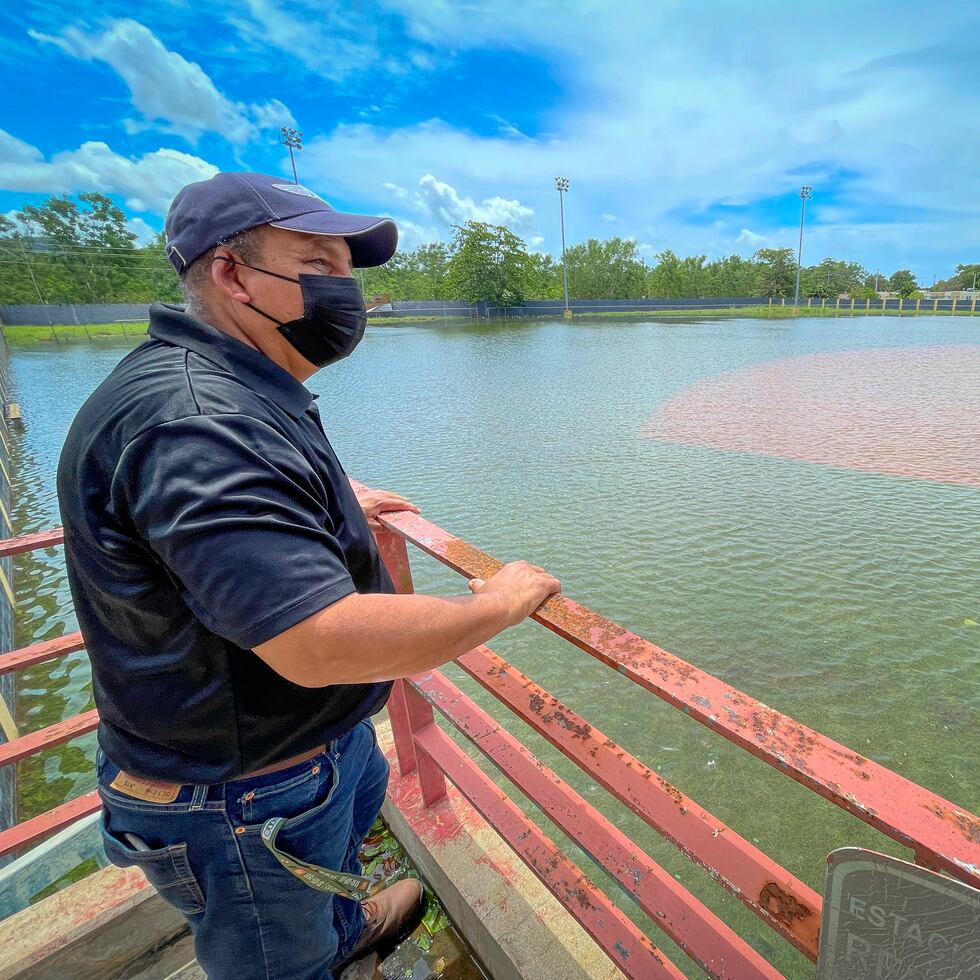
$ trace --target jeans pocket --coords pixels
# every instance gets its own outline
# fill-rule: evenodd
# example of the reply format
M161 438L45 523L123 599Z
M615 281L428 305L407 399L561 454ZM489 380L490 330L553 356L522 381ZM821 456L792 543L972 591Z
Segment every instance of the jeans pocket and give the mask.
M322 794L324 785L329 782L329 770L324 774L324 758L319 756L305 765L300 773L294 774L292 769L284 771L282 778L277 781L258 785L251 785L236 799L240 806L242 823L257 824L276 816L288 817L309 809Z
M275 817L282 817L289 821L302 818L305 814L326 804L335 787L336 779L336 763L330 752L320 754L298 767L292 767L277 773L229 784L228 813L232 822L257 833L266 821Z
M165 900L183 913L196 914L205 911L205 899L199 884L190 866L187 855L187 843L181 843L158 848L145 848L133 845L140 839L129 835L116 834L107 827L104 817L101 826L103 842L106 855L113 864L120 867L136 866L140 868L148 880Z

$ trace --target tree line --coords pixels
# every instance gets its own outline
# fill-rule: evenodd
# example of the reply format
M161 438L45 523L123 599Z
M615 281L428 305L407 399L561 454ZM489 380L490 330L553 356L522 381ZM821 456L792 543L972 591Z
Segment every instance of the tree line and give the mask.
M95 193L83 193L75 200L67 196L52 197L41 204L24 207L12 218L0 214L0 304L61 303L143 302L155 300L178 301L181 295L176 275L165 254L163 232L141 248L135 245L137 236L127 227L126 215L108 197Z
M164 233L139 247L123 211L104 195L84 192L76 199L61 195L21 209L13 219L0 215L0 304L181 301L178 279L164 252ZM506 227L472 221L455 228L450 242L425 244L396 254L386 266L358 271L366 296L389 295L394 300L461 300L510 307L534 299L560 299L563 295L562 259L528 249L527 244ZM710 260L704 255L682 257L666 249L647 262L633 240L616 237L603 240L590 239L565 250L570 299L622 299L771 296L793 297L798 263L792 248L761 248L750 259L732 255ZM912 272L903 268L886 277L870 272L858 263L827 258L800 270L800 292L803 297L833 298L842 295L864 298L886 290L909 298L919 287ZM958 265L955 275L936 287L946 289L970 289L980 269L980 263Z

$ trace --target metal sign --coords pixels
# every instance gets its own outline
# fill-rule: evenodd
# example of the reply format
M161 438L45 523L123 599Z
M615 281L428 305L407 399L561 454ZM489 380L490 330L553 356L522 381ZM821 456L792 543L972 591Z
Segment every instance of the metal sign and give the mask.
M898 859L859 848L842 848L829 855L816 980L963 980L980 977L980 890Z

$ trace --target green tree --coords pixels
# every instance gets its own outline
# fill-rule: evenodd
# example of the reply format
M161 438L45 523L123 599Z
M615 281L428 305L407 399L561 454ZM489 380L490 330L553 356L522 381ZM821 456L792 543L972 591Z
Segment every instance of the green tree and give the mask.
M910 270L904 269L895 272L890 278L888 284L890 291L897 293L902 297L906 298L911 297L918 287L915 277Z
M980 289L980 263L975 263L971 264L958 264L956 268L956 278L959 283L959 289Z
M755 262L744 259L736 254L711 261L705 268L705 295L724 297L743 297L756 295L758 291L759 265Z
M819 265L803 268L801 275L801 294L808 296L817 296L825 298L832 298L849 293L863 284L868 275L865 269L858 263L839 261L826 257Z
M96 302L124 297L137 269L134 241L136 237L126 226L126 215L105 195L83 192L76 201L66 195L50 198L39 206L27 205L16 215L26 230L24 249L32 253L25 260L30 262L48 302Z
M0 215L0 304L35 303L43 301L43 293L32 274L34 270L30 262L30 254L27 250L30 243L14 221L4 215Z
M949 278L936 281L931 288L938 291L944 291L967 290L975 288L980 289L980 263L961 263L956 266L956 272Z
M530 282L531 264L524 242L505 227L482 222L470 221L461 226L456 226L452 244L452 252L446 284L456 297L471 302L485 301L496 306L520 306L527 297Z
M385 266L363 270L366 295L389 294L393 300L424 300L453 299L446 293L446 278L448 274L450 256L449 247L444 243L428 243L412 251L398 252Z
M445 285L451 257L448 245L440 242L421 245L415 252L419 275L428 292L429 298L436 299L452 298L445 295Z
M795 289L795 278L797 266L792 249L788 248L777 249L765 248L757 251L754 257L759 264L758 289L765 296L792 296Z
M536 252L528 254L528 298L543 300L563 298L563 275L561 261L546 253Z
M645 290L645 270L638 253L635 241L615 237L602 241L591 239L566 250L570 298L582 299L639 298Z
M684 277L682 267L682 262L672 250L667 249L658 254L656 263L647 276L647 292L650 297L678 298L683 295L684 285Z
M138 261L133 263L133 271L128 288L131 294L130 302L152 301L171 302L183 302L183 296L178 275L166 255L166 233L162 229L144 248L137 250Z
M708 294L709 273L706 267L706 255L684 257L680 263L680 273L682 285L680 295L684 297L701 297Z

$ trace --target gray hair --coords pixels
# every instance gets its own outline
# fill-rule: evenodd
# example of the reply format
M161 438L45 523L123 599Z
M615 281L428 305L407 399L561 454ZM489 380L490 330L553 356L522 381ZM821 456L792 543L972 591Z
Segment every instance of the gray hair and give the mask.
M216 248L220 245L236 253L243 262L251 264L260 260L263 251L259 228L252 228L238 233L220 242L191 263L181 281L181 287L189 310L202 311L206 309L205 290L212 281L211 269L215 256Z

